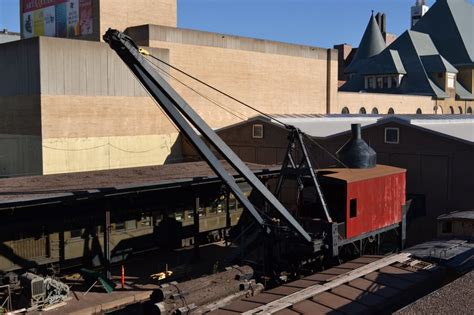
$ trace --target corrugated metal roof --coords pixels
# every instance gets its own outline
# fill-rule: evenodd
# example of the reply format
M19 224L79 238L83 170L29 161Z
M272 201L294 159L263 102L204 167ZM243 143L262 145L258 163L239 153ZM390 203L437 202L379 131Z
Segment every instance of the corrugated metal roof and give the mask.
M409 114L405 115L401 114L395 115L373 115L351 114L333 114L329 115L312 115L309 117L302 116L280 115L274 117L286 124L295 126L308 135L317 138L322 138L349 131L352 123L359 123L363 126L367 126L388 121L399 121L418 126L430 130L472 142L474 142L474 115L423 115Z

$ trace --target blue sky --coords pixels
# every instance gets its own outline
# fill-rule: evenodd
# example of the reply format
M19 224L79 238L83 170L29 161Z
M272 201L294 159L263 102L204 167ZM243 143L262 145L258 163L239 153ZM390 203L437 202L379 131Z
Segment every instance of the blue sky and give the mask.
M357 46L367 23L372 9L376 12L381 11L387 14L387 30L398 35L409 27L410 8L416 0L178 0L178 27L187 28L267 39L321 47L331 47L335 44L348 43ZM19 17L18 0L0 0L0 29L6 28L12 31L19 31ZM427 0L430 6L436 0Z

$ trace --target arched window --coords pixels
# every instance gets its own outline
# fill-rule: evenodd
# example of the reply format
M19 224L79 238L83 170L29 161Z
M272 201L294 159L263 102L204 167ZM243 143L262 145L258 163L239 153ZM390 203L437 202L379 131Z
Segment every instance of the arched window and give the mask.
M468 114L472 114L473 112L472 107L469 107L466 112Z
M450 114L454 114L454 110L453 106L451 106L449 107L450 113Z
M347 107L343 107L342 112L341 110L341 114L350 114L350 112L348 108Z
M388 114L392 114L391 115L395 114L395 113L394 109L390 107L388 111Z
M422 114L422 111L419 107L416 111L416 114Z
M459 114L463 114L463 111L461 106L458 107Z
M367 113L365 108L363 107L361 107L359 111L359 114L366 114Z
M374 107L371 112L373 114L379 114L379 112L377 108L375 107Z

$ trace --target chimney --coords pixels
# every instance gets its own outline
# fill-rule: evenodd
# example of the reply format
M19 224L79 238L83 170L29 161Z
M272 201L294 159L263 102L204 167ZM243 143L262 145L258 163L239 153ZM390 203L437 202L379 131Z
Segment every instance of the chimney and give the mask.
M361 124L352 124L351 127L352 132L352 136L350 140L339 149L336 153L341 161L348 167L358 169L372 168L376 166L376 152L362 139L361 134Z

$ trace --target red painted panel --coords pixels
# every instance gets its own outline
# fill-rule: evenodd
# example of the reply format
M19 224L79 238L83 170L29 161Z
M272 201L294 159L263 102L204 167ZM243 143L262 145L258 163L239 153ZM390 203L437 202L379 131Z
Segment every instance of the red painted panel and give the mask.
M406 186L405 177L405 173L398 173L356 182L347 183L346 218L347 225L346 228L346 234L347 238L351 238L367 232L395 224L401 221L402 213L402 207L405 203L405 192ZM357 198L357 216L350 219L350 199Z

